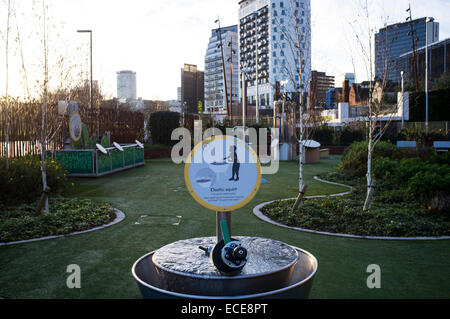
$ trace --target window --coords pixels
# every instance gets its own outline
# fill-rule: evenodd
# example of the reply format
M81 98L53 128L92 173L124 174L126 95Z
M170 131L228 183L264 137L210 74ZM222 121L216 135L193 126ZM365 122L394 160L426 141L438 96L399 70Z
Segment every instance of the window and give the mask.
M280 2L280 7L283 8L284 7L284 3L282 2Z
M282 10L282 11L281 15L285 16L286 14L285 10Z

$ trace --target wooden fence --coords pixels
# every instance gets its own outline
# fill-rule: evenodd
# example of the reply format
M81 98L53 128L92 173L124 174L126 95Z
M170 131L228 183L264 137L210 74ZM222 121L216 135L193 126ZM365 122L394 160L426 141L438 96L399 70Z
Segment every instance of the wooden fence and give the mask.
M15 101L11 101L8 110L8 116L6 116L5 104L2 104L2 108L0 114L0 157L5 157L7 148L6 141L7 121L9 124L9 136L8 151L9 157L21 157L27 155L40 155L41 146L42 104L39 102L33 102L23 103ZM97 128L101 138L106 132L111 132L111 142L126 143L132 143L143 136L144 124L144 115L139 113L126 110L108 109L103 108L99 110L86 107L80 106L80 114L83 122L87 126L90 136L97 136ZM47 149L53 151L64 147L64 141L68 136L68 117L58 115L57 107L57 103L49 103L47 110L46 132L47 138Z

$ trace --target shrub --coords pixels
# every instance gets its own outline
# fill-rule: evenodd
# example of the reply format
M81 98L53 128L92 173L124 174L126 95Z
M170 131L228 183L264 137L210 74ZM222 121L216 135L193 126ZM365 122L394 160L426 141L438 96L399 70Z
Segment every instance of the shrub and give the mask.
M104 204L96 203L90 200L66 199L52 199L50 202L50 214L42 214L38 216L35 213L35 205L22 205L15 207L0 207L0 242L7 242L32 239L47 236L62 235L78 231L82 231L111 222L116 215L109 204Z
M355 142L348 147L344 154L341 164L339 166L340 169L344 170L351 175L358 176L363 176L367 173L368 151L368 142ZM376 146L373 153L373 159L385 157L384 158L394 159L399 157L399 149L394 145L390 143L386 142L379 142Z
M357 127L345 126L339 133L338 141L339 145L343 146L347 146L350 145L356 141L363 141L365 138L365 134L363 130Z
M14 158L10 160L10 166L7 171L4 159L0 159L0 202L7 203L20 203L33 201L41 195L42 191L42 185L41 162L39 157L32 156L20 158ZM58 163L49 158L46 163L47 183L53 193L57 193L63 190L67 184L67 172Z
M322 126L315 130L313 134L313 140L315 140L324 146L332 146L334 142L335 134L334 130L327 126Z
M446 191L450 189L450 168L447 166L442 166L429 164L426 165L412 177L408 181L408 187L409 191L417 196L424 197L429 200L439 192L444 190Z
M153 143L158 144L169 145L173 145L173 142L171 140L171 135L173 131L180 126L180 114L173 112L157 112L150 115L150 124L149 122Z
M375 158L373 164L373 173L375 177L375 178L380 179L387 178L393 175L398 164L398 162L394 160L392 160L388 158L383 157L381 158Z
M433 141L444 141L450 139L450 135L442 129L438 129L430 130L429 133L426 133L426 130L420 127L410 127L404 129L400 132L398 136L398 140L416 141L418 145L424 147L429 146L429 147L433 146Z
M434 197L441 192L448 192L450 189L450 166L443 164L437 164L426 161L419 158L405 159L401 160L400 162L386 158L376 158L374 161L373 170L374 174L377 179L381 179L388 189L407 188L408 192L427 201Z

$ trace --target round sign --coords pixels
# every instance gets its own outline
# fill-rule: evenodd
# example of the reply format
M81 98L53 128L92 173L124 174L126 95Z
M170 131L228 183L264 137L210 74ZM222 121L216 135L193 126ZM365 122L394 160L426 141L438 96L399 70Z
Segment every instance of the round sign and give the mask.
M198 203L205 207L214 211L229 212L243 207L251 201L258 191L262 180L261 167L257 154L246 144L242 140L229 136L217 136L204 141L196 146L187 159L185 170L185 182L190 193Z
M81 139L82 131L82 123L80 115L78 112L74 112L71 116L69 122L69 129L70 135L72 140L76 142L80 140Z

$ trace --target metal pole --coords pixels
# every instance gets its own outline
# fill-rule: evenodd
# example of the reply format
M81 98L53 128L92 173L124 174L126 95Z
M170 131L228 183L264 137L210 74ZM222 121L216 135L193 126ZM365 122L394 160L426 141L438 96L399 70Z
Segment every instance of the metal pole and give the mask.
M242 83L242 93L241 91L242 97L242 118L244 130L245 131L246 113L246 96L245 92L246 86L246 77L244 71L241 71Z
M222 60L222 64L224 81L225 98L227 107L227 115L230 116L230 110L228 96L227 82L226 77L226 73L224 56L223 45L221 32L220 19L219 19L215 22L217 22L219 26L218 30L220 43Z
M401 71L401 84L402 104L402 122L401 127L403 131L404 128L404 114L405 110L404 97L404 71Z
M428 101L428 23L426 23L426 44L425 61L426 59L425 68L425 84L426 102L426 131L428 134L428 106L429 108Z
M224 239L221 227L221 223L222 221L226 221L228 225L228 231L231 237L231 212L216 212L216 229L217 243L218 243Z
M233 42L233 37L230 37L230 49L231 47L230 54L230 78L231 76L230 83L230 115L232 121L233 119L233 78L233 45L232 40Z
M257 11L254 12L255 18L255 33L256 39L255 43L256 49L256 95L256 123L259 124L259 107L260 109L259 100L259 67L258 38L258 15Z
M93 57L92 38L92 31L88 32L90 33L90 107L92 110L93 106Z

